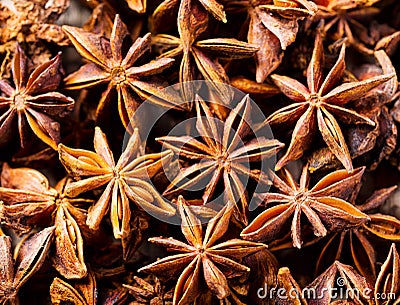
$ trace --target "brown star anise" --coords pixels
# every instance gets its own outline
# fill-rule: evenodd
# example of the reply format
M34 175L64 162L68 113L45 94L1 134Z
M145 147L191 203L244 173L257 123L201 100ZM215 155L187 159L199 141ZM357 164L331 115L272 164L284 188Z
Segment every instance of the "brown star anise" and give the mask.
M313 187L309 189L309 175L307 164L303 169L300 179L299 185L287 169L281 170L281 177L273 173L273 184L282 193L266 193L257 195L266 205L276 202L279 204L269 208L256 217L241 233L241 237L248 240L259 241L271 241L279 237L290 217L292 217L291 232L294 247L301 248L302 243L301 228L301 215L304 213L312 227L315 236L325 236L328 231L344 229L353 226L359 226L370 218L350 203L344 200L349 198L358 182L359 184L364 168L359 168L349 173L345 170L339 170L329 174L324 177Z
M54 266L60 274L67 278L81 278L86 275L87 269L84 261L83 248L83 239L80 227L85 226L86 216L86 211L74 206L74 204L92 202L91 200L68 198L64 192L66 186L71 179L66 178L62 179L54 188L50 187L47 178L42 174L34 169L24 168L11 169L5 162L1 175L0 199L5 203L0 204L0 219L2 224L12 228L19 233L25 233L51 215L53 219L51 222L55 227L55 251L53 257L53 262Z
M377 305L387 305L391 304L395 305L400 303L400 258L395 244L392 244L389 252L387 257L385 261L382 265L374 286L374 297Z
M355 269L348 265L343 264L337 261L332 264L329 268L310 284L307 288L316 292L313 296L314 300L309 299L309 304L343 304L338 301L332 302L332 288L337 284L348 291L352 291L354 293L346 293L347 304L366 305L391 305L399 304L400 300L399 291L400 293L400 284L399 279L400 265L399 256L395 244L392 245L385 261L381 266L380 271L373 287L368 283L364 277L357 273ZM339 278L336 277L339 273Z
M379 12L379 8L372 6L382 0L354 0L350 1L326 0L315 0L315 2L318 6L318 13L311 19L315 21L325 20L325 23L322 28L323 32L331 36L333 40L339 40L343 38L347 38L347 42L361 52L368 54L372 54L375 40L370 35L369 30L361 21L376 18L376 16Z
M175 215L175 209L164 200L154 187L148 180L152 177L161 169L163 162L167 162L171 155L170 151L139 156L140 140L138 129L134 130L125 149L116 164L105 136L99 127L96 127L94 139L94 152L81 149L73 149L60 144L59 149L60 160L68 172L79 181L68 184L65 189L65 195L75 197L81 193L106 185L105 189L95 205L89 208L87 220L88 227L95 230L99 228L102 219L109 210L115 238L123 238L129 234L131 213L129 199L139 206L161 215Z
M26 140L26 133L27 123L37 137L54 149L57 149L57 145L60 139L60 124L51 117L62 116L68 111L72 110L74 103L73 99L55 91L58 87L62 78L63 71L61 65L61 59L59 54L51 60L40 65L33 72L29 72L30 62L19 45L17 45L12 65L12 72L15 89L4 79L0 79L0 91L4 93L4 96L0 96L0 143L4 144L8 142L14 134L14 125L18 125L18 129L21 147L24 147Z
M127 288L130 294L134 297L135 301L130 305L172 305L173 294L173 290L164 291L165 287L160 281L157 277L150 275L149 279L145 280L134 275L133 282L131 285L123 284L123 287Z
M110 40L75 27L69 26L63 26L63 30L65 31L79 53L83 57L89 61L77 71L67 76L65 80L67 89L79 89L91 87L104 83L108 84L107 89L103 92L97 108L97 116L101 115L104 108L109 101L117 94L119 115L124 126L128 126L133 115L141 100L145 100L151 97L151 101L162 106L174 106L172 97L165 97L162 95L163 91L163 86L150 78L152 76L161 72L171 66L174 60L170 58L161 58L139 66L134 66L135 62L150 48L151 37L150 33L146 34L143 38L138 38L132 45L125 56L122 55L122 49L123 41L127 33L126 27L122 22L118 14L116 15Z
M98 295L97 285L95 277L93 272L89 271L86 277L77 282L73 286L59 278L55 277L50 287L50 295L52 304L56 305L68 303L68 304L81 305L97 305Z
M54 227L50 227L41 231L26 239L22 239L20 243L16 247L16 252L14 257L12 251L12 242L11 237L7 236L0 230L0 304L9 305L19 305L18 292L28 279L40 269L43 264L48 252L54 233Z
M186 0L165 0L157 7L152 16L152 24L155 29L160 29L166 26L170 26L166 22L166 20L170 20L173 15L178 11L178 7ZM204 8L215 18L220 21L227 22L223 4L218 3L221 1L215 0L189 0L195 2L200 2L195 4L194 4L196 8L200 4Z
M262 83L270 73L278 67L282 60L283 54L287 47L294 42L299 28L298 21L315 14L317 10L317 6L313 2L305 0L274 1L256 0L240 0L238 1L226 1L226 7L228 11L239 12L246 10L250 18L248 33L248 42L259 47L259 51L255 54L256 66L256 78L257 82Z
M247 273L251 270L240 263L240 259L264 249L266 245L237 239L233 239L219 243L216 242L228 231L229 222L233 211L233 204L228 204L213 218L209 222L204 236L201 222L193 213L183 198L179 195L178 202L178 207L182 220L181 230L189 244L170 238L150 238L149 241L166 247L170 250L180 252L179 254L166 257L140 269L139 272L145 272L154 273L159 276L168 277L174 276L181 272L175 288L173 302L175 304L192 304L193 300L201 293L204 284L220 299L226 299L231 293L228 282L228 279L234 278Z
M384 240L395 242L400 241L400 220L393 216L376 213L370 213L371 210L375 209L384 203L387 199L397 187L392 187L385 189L377 190L366 201L363 205L356 205L362 212L367 213L370 219L368 222L364 223L357 227L348 229L341 232L336 232L331 236L322 250L318 260L316 269L317 273L321 272L324 268L335 260L339 260L343 256L343 252L348 249L354 265L361 274L371 283L376 280L376 252L372 244L367 238L371 235Z
M264 137L259 137L249 140L245 137L250 136L251 128L248 128L250 122L251 108L249 97L245 96L229 114L224 122L218 121L212 114L210 109L203 100L196 101L197 119L196 129L201 137L201 141L191 136L167 136L157 139L165 146L184 158L196 162L181 170L165 191L164 195L169 195L199 184L206 178L208 182L202 197L204 205L210 201L220 180L224 181L226 200L237 203L240 199L240 218L247 219L247 208L248 204L245 192L245 186L243 182L250 178L268 184L269 180L259 169L250 167L249 163L261 161L271 157L284 145L276 140L271 140ZM239 124L236 130L234 124Z
M317 127L328 147L348 171L353 170L352 161L343 134L335 116L345 123L366 124L374 126L374 122L365 116L345 107L347 103L358 99L374 88L392 78L395 74L377 76L361 81L344 83L332 89L341 78L345 69L345 47L343 43L338 59L324 80L323 78L324 52L321 34L317 32L312 58L307 70L307 82L308 88L296 80L289 77L275 74L271 76L275 84L281 89L282 93L289 97L294 103L275 112L267 118L268 123L274 126L297 122L294 128L290 145L286 153L277 163L276 169L282 168L288 161L299 159L310 145Z
M204 79L210 82L210 86L218 92L221 100L226 102L230 101L231 93L224 87L219 86L214 83L229 83L229 79L224 68L219 62L217 58L225 58L230 59L250 57L257 53L258 47L238 40L233 38L222 38L200 39L200 36L206 32L208 23L208 14L200 5L197 0L181 0L178 16L178 29L180 37L175 37L168 34L157 34L153 39L154 44L165 49L171 49L166 52L161 54L159 58L174 58L178 56L182 56L179 74L179 82L186 82L198 79L198 72L200 72ZM184 92L188 101L193 100L192 92Z
M102 295L97 287L96 277L92 271L89 271L86 277L76 282L72 285L61 279L56 277L53 281L50 287L50 295L52 304L57 305L63 304L82 305L119 305L126 304L128 294L124 288L118 287L108 291L111 292L103 295Z
M125 0L129 7L131 9L136 12L140 14L144 14L146 12L147 0Z

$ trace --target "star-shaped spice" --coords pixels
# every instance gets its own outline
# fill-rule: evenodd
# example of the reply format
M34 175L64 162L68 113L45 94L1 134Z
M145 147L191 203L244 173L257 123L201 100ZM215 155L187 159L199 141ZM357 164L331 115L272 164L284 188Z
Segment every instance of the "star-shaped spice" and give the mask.
M34 169L24 168L11 168L4 163L1 175L0 199L5 203L0 203L0 218L2 225L13 228L18 233L26 233L36 225L53 223L55 227L55 250L52 257L54 267L66 278L81 278L86 275L87 269L84 261L83 248L83 238L80 227L85 226L86 216L86 211L74 206L74 204L93 202L92 201L78 198L72 199L65 195L65 187L71 179L64 178L54 188L50 187L48 180L44 175ZM49 217L51 221L47 220Z
M399 291L400 293L400 283L399 279L400 265L399 255L395 244L392 244L386 259L381 266L380 271L375 282L370 283L362 276L350 265L346 265L336 261L323 273L314 280L307 288L315 291L317 293L313 296L314 301L323 302L322 304L344 304L339 300L334 301L331 299L335 296L331 292L335 284L339 284L343 290L347 292L346 295L347 299L345 304L376 305L380 305L399 304L400 300ZM311 304L311 299L308 303ZM354 293L347 293L350 291ZM319 296L317 300L316 296Z
M140 269L139 272L155 273L157 275L164 277L169 277L177 275L179 271L180 273L174 292L173 304L191 304L200 293L205 284L220 299L224 299L231 294L228 282L228 279L237 277L249 272L251 269L240 263L241 259L259 251L265 249L265 245L238 239L233 239L223 242L217 243L217 241L223 237L228 228L233 209L231 204L226 205L208 224L204 236L201 222L193 213L181 195L178 199L178 207L182 220L181 230L188 242L188 244L172 238L150 238L149 241L163 246L169 249L181 253L166 257Z
M335 87L345 71L345 45L342 45L338 60L323 80L324 53L321 35L317 32L312 58L307 70L307 82L308 88L298 81L289 77L273 74L271 78L284 94L295 102L279 110L269 116L266 121L274 126L282 126L296 122L289 147L286 153L278 162L276 166L277 171L290 161L300 158L310 145L317 128L328 147L349 172L353 169L352 162L345 139L336 118L346 123L367 124L374 126L374 122L365 116L345 107L347 103L359 99L374 88L392 78L395 74L377 76L362 81L345 83Z
M287 169L282 169L282 178L273 173L274 178L273 184L281 193L265 193L256 195L266 204L277 203L279 204L269 208L256 217L241 233L241 237L247 240L258 241L271 241L280 236L290 218L292 218L291 225L291 233L294 247L301 248L302 243L301 228L301 217L303 213L311 225L316 236L325 236L327 232L336 229L342 229L354 226L358 226L367 221L369 217L354 206L342 198L348 199L349 195L360 181L364 169L360 168L349 173L345 170L339 170L329 174L324 177L313 187L309 189L309 177L307 164L303 169L300 179L299 185Z
M180 6L178 14L178 29L180 37L175 37L168 34L160 34L155 36L153 40L154 44L163 48L170 50L160 55L160 58L174 58L178 56L182 56L180 67L179 78L179 82L186 82L198 79L198 72L200 72L204 79L209 82L210 87L217 91L222 101L228 102L232 93L224 87L218 86L218 83L229 83L229 79L222 65L219 63L217 58L222 58L233 59L249 57L253 56L257 51L259 47L231 38L222 38L200 39L200 36L206 32L208 23L208 14L198 2L193 0L182 0ZM192 92L184 92L186 98L190 101L193 99Z
M256 68L256 78L257 82L262 83L270 73L278 67L282 60L283 54L287 47L295 41L299 27L298 21L314 15L317 11L317 7L313 2L305 0L281 1L263 1L246 0L242 1L227 1L226 7L228 11L236 12L247 11L250 19L249 27L247 36L248 42L259 47L259 51L255 54Z
M74 104L74 100L56 91L62 79L62 71L60 54L39 66L32 72L29 70L30 62L19 45L17 45L12 65L12 71L14 87L4 79L0 79L0 92L5 93L0 98L0 143L4 144L8 142L14 134L14 126L17 125L19 134L21 147L24 147L27 135L27 127L29 126L38 138L54 149L57 149L57 145L60 140L60 124L52 118L62 116L73 109Z
M147 0L125 0L129 7L131 9L136 12L140 14L144 14L146 12Z
M311 19L314 21L318 21L322 19L325 21L322 27L323 32L330 36L333 40L337 40L345 38L347 39L347 43L362 53L373 54L373 48L376 41L371 36L370 30L362 24L364 20L375 18L380 11L377 7L372 6L382 0L347 0L343 1L333 0L315 0L315 2L318 6L318 13Z
M140 138L138 129L135 129L117 163L115 163L113 155L108 145L107 140L100 128L96 126L94 140L94 152L81 149L73 149L59 144L59 156L62 163L70 175L79 180L68 184L65 189L65 195L74 197L84 192L96 189L102 186L106 185L105 189L95 205L90 208L88 212L87 223L90 228L95 230L99 228L102 219L109 210L115 238L123 238L129 236L131 212L129 199L140 207L164 215L175 215L175 209L166 202L149 181L162 167L163 163L168 161L171 156L171 152L140 155Z
M71 284L57 277L53 281L50 287L50 294L52 305L68 304L75 305L110 305L125 304L128 296L128 294L126 290L120 286L116 288L107 289L107 293L102 293L104 289L98 290L95 274L91 271L89 271L87 276L84 278Z
M110 40L75 27L69 26L63 26L63 30L65 31L79 53L83 57L89 61L77 71L67 76L65 82L67 89L79 89L92 87L101 84L107 84L107 88L103 93L97 108L97 116L99 116L104 108L111 99L117 95L119 115L124 126L127 127L136 109L140 105L141 100L145 100L151 97L151 101L162 106L174 106L172 97L167 97L163 96L163 86L150 78L152 76L160 73L172 65L174 60L170 58L161 58L139 66L134 66L135 62L150 48L151 37L150 33L146 35L142 38L138 38L132 45L125 56L123 58L122 49L123 41L127 33L126 27L122 22L118 14L116 15Z
M321 272L328 265L334 260L338 260L342 257L345 257L345 253L349 255L358 271L371 282L375 281L376 277L376 252L373 246L369 240L371 236L387 241L395 242L400 241L400 220L393 216L377 213L371 213L371 211L382 205L397 187L390 188L377 190L368 198L364 204L355 206L361 211L365 213L369 216L370 220L357 227L348 229L341 232L334 232L327 242L322 250L317 263L317 272Z
M186 0L165 0L157 7L152 16L152 25L156 30L164 28L170 26L166 22L172 19L170 17L174 15L178 9L178 7ZM220 21L227 22L223 4L218 3L222 1L214 0L190 0L193 2L198 2L197 6L201 5L215 18Z
M37 233L26 239L22 239L16 247L16 252L13 257L12 246L12 239L0 230L0 300L0 304L6 304L15 305L19 304L18 293L20 289L28 280L33 275L40 269L44 262L48 253L52 239L54 235L54 227L49 227Z
M270 182L258 168L251 168L250 163L266 160L274 155L284 145L278 141L261 137L246 139L252 131L249 127L251 120L251 106L249 97L245 96L229 114L224 122L217 120L212 114L210 109L203 100L196 101L197 119L196 128L202 140L189 136L167 136L157 139L165 146L184 158L194 163L182 169L163 194L169 195L192 187L201 184L204 178L208 180L202 197L204 205L212 199L218 183L223 180L225 191L226 199L236 203L240 199L240 218L246 219L248 205L243 181L248 181L249 178L266 183ZM238 124L236 128L234 124Z
M123 287L126 288L135 300L131 305L145 305L149 304L154 305L172 305L173 293L173 288L166 291L166 287L161 283L159 279L155 276L150 275L146 280L135 276L133 278L133 282L129 285L123 283Z

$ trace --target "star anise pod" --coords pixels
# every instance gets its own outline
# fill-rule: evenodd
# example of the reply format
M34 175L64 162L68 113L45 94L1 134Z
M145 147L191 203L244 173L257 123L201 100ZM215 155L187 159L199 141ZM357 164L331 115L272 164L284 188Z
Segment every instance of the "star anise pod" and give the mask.
M264 211L253 220L241 233L241 237L247 240L258 241L272 241L281 235L286 223L292 218L291 225L291 234L294 247L301 248L302 243L301 226L301 217L303 213L311 225L315 236L325 236L329 231L336 230L342 230L346 228L359 225L369 220L369 217L350 203L344 200L349 198L353 192L353 190L360 181L364 168L359 168L349 173L345 170L339 170L329 174L324 177L313 187L309 189L309 175L308 166L304 165L300 180L300 184L297 183L289 171L284 168L281 172L281 177L273 173L273 184L281 193L272 193L256 194L266 205L275 202L279 204L269 208Z
M95 152L79 149L72 149L60 143L59 150L60 160L70 175L79 180L68 184L65 189L65 195L75 197L81 193L99 188L105 185L105 189L95 205L89 208L87 220L88 226L92 229L98 229L103 218L109 210L115 238L123 238L129 234L131 213L129 199L140 207L164 215L175 215L175 209L165 201L149 181L162 167L163 162L167 162L171 155L170 151L152 154L140 155L140 138L138 129L135 129L117 163L115 163L113 155L108 145L107 140L100 128L96 126L94 140Z
M355 293L346 293L347 300L349 304L364 305L381 305L398 304L400 300L399 294L400 290L399 274L400 270L400 265L399 256L395 244L392 245L385 261L382 265L380 271L373 287L368 283L364 277L359 274L351 266L343 264L337 261L330 266L329 268L310 284L307 288L315 290L314 299L309 299L308 304L338 304L336 303L331 303L332 293L335 282L347 291L352 291ZM336 277L339 273L339 278Z
M327 76L323 80L323 72L324 52L321 34L317 32L313 54L307 70L307 82L308 88L296 80L289 77L275 74L271 76L275 84L281 89L282 93L289 97L294 103L275 112L267 118L267 122L274 126L288 124L296 122L289 147L285 155L278 161L276 169L282 168L288 161L299 159L310 145L317 128L328 147L349 172L353 169L352 162L346 142L336 117L345 123L366 124L374 126L374 122L364 115L345 107L347 103L359 99L374 88L394 77L394 74L377 76L361 81L344 83L334 88L344 73L345 67L345 45L343 44L340 51L339 57Z
M114 289L108 294L103 296L99 296L99 290L97 286L96 278L93 272L89 271L87 276L72 285L59 278L54 278L54 279L50 287L50 295L52 304L57 305L63 304L82 305L119 305L126 304L127 292L121 287Z
M278 67L282 60L284 50L295 41L299 28L298 21L314 15L317 11L317 7L313 2L305 0L273 1L267 1L241 0L239 1L227 1L226 6L228 11L239 12L243 10L247 11L250 19L249 27L247 36L248 42L259 47L259 51L255 54L256 68L256 81L260 83L264 82L267 76Z
M146 11L147 4L147 0L125 0L129 7L131 9L136 12L140 14L144 14Z
M5 162L1 175L0 199L5 203L0 204L0 219L2 224L12 228L19 233L24 233L30 230L46 218L52 218L50 223L55 225L55 240L54 238L55 249L53 257L53 265L65 278L81 278L86 275L87 269L84 261L83 248L83 238L80 227L84 227L86 219L86 211L74 206L78 203L89 203L93 201L78 198L72 199L67 197L64 192L66 186L71 179L66 178L62 179L54 188L50 187L48 180L44 175L34 169L24 168L11 169Z
M174 60L170 58L161 58L139 66L134 66L135 62L150 48L151 37L150 33L146 34L143 38L139 38L132 44L124 58L122 51L123 41L127 33L127 29L120 19L119 15L116 15L110 40L75 27L69 26L62 26L64 30L80 55L89 61L77 71L67 76L65 82L67 89L80 89L92 87L102 84L107 84L107 89L103 92L97 108L97 117L101 115L103 110L110 100L117 94L119 117L126 128L129 124L131 119L136 109L140 105L141 100L145 100L151 97L151 101L162 106L174 106L172 97L167 97L163 96L163 85L152 80L150 77L163 71L172 65Z
M204 236L201 222L193 213L181 195L178 200L178 207L182 220L181 229L188 243L182 242L173 238L150 238L149 241L163 246L170 250L175 251L180 253L163 258L151 264L140 269L139 272L146 272L155 274L166 278L175 276L180 272L174 292L173 304L190 304L200 294L204 284L221 300L226 298L231 294L228 282L228 279L237 277L247 273L251 270L240 263L240 259L266 248L263 244L246 241L238 239L233 239L223 242L217 243L224 235L228 229L229 223L233 210L233 204L226 205L208 224Z
M400 258L395 244L392 244L389 252L387 257L385 261L382 265L374 286L374 294L376 305L387 305L391 304L395 305L400 303Z
M278 141L260 137L249 140L245 138L250 135L251 131L249 127L251 112L251 105L248 96L245 96L231 112L223 123L217 121L204 101L200 100L196 102L197 119L196 128L202 140L189 136L167 136L157 139L166 147L188 160L195 162L181 170L165 191L164 195L173 194L200 184L203 179L207 179L207 184L202 197L204 205L211 201L219 181L223 180L226 200L236 202L240 201L240 219L247 219L248 204L243 181L248 181L249 178L268 184L269 180L259 169L250 167L249 163L265 160L273 156L283 145ZM233 124L238 124L236 130Z
M59 278L55 277L50 287L50 295L52 304L57 305L68 303L68 304L81 305L97 305L98 296L98 292L96 280L93 272L89 271L86 277L75 283L73 286Z
M134 296L135 301L131 305L172 305L173 294L173 290L164 291L165 287L156 276L152 276L147 280L134 276L133 283L129 285L125 284L123 286L128 289L129 293Z
M218 60L220 58L234 59L250 57L257 53L258 47L238 40L233 38L222 38L200 39L200 36L206 32L208 23L208 15L197 0L181 0L178 15L178 29L180 37L176 37L168 34L159 34L153 37L153 42L155 45L169 50L161 54L159 58L174 58L178 56L182 56L179 74L179 82L186 82L198 79L198 71L202 76L219 95L222 101L229 102L231 97L231 92L224 87L218 86L218 83L229 83L229 79L225 70ZM186 100L192 101L194 97L189 89L184 92Z
M177 12L183 4L181 4L187 0L165 0L157 7L152 16L152 23L153 29L157 31L162 29L164 31L166 27L168 27L171 25L169 21L175 19ZM227 21L226 16L223 5L218 2L222 2L218 0L190 0L193 2L197 2L194 7L198 7L201 6L209 12L212 16L218 20L226 23Z
M373 20L380 11L377 7L372 6L382 0L354 0L350 1L326 0L315 0L315 2L318 6L318 12L311 20L318 21L322 19L326 22L322 27L322 31L327 34L335 41L345 38L347 39L348 44L354 47L361 52L372 55L375 42L371 36L369 30L362 22L364 20Z
M290 271L288 267L283 267L278 270L277 276L277 286L267 286L263 287L264 291L261 295L265 301L271 298L275 302L272 304L281 305L291 304L296 305L307 305L307 302L298 283L296 281L292 276ZM274 288L269 290L268 288Z
M325 304L340 305L338 304L365 305L374 305L373 290L371 286L364 277L357 273L357 271L351 266L335 261L328 269L321 274L310 284L305 288L313 293L307 293L306 297L309 305ZM339 295L341 289L346 289L345 299L337 301L333 300L334 297Z
M361 274L372 284L376 278L376 252L373 245L369 240L370 235L386 241L396 242L400 240L400 220L393 216L377 213L371 213L371 210L375 209L384 203L387 199L397 187L393 187L385 189L377 190L369 197L363 205L356 205L361 211L367 214L370 219L368 222L364 223L357 227L348 229L341 232L336 232L331 236L322 250L316 265L317 273L321 272L324 268L335 260L340 260L343 256L344 252L348 249L354 265Z
M52 118L59 117L64 115L74 107L74 100L56 91L62 79L63 69L62 71L60 54L49 61L44 63L39 66L32 72L30 70L30 62L19 45L17 45L13 60L12 71L14 87L4 79L0 79L0 91L4 93L4 96L0 96L0 143L4 144L8 142L14 134L14 126L17 125L19 134L21 147L25 146L28 125L38 138L54 149L57 149L57 145L60 140L60 124Z
M28 279L40 269L43 264L49 249L54 233L54 227L49 227L23 240L17 245L15 254L13 260L12 245L11 237L7 236L0 229L0 303L6 305L15 305L19 304L18 297L18 293L21 287L26 283Z

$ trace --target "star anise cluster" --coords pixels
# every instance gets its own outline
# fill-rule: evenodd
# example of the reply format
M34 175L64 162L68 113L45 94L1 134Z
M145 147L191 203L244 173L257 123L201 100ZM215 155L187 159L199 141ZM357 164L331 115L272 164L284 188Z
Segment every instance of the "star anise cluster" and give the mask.
M398 185L400 180L400 143L397 129L400 123L400 46L400 2L393 0L1 0L0 13L0 304L151 305L355 305L400 305L400 206Z

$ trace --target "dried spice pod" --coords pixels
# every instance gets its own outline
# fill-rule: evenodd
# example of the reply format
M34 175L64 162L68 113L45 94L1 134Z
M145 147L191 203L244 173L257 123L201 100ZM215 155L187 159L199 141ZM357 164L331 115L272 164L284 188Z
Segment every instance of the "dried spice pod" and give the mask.
M378 213L371 213L371 211L382 205L397 187L390 188L382 189L376 191L366 200L364 204L356 206L362 211L367 214L370 219L369 221L357 227L340 232L334 232L326 242L316 263L316 272L319 273L334 261L345 257L345 252L350 252L348 256L352 258L352 263L361 275L362 275L372 284L376 279L376 265L377 261L376 254L373 244L370 240L370 235L386 241L394 242L399 241L400 235L400 220L392 216Z
M54 235L54 227L49 227L21 241L21 243L16 247L15 262L13 258L11 245L12 239L1 231L0 232L0 243L1 261L0 261L2 272L1 271L0 302L3 304L19 304L18 299L18 292L28 279L41 268L49 250L50 244Z
M136 276L134 276L133 281L131 285L124 284L123 286L128 289L129 293L133 295L135 301L133 301L132 305L143 305L147 304L162 305L172 305L173 293L172 289L165 291L165 287L156 276L151 276L146 280Z
M231 101L232 93L227 86L220 86L219 83L229 83L229 79L223 67L217 58L236 59L244 58L253 56L257 52L258 47L248 43L232 38L221 38L199 39L206 32L208 23L208 14L200 5L198 1L186 0L182 0L180 4L178 16L178 31L180 36L176 37L168 34L159 34L153 37L153 44L166 50L158 58L174 58L178 56L182 56L179 73L179 82L188 82L199 79L199 72L205 80L208 81L211 88L216 91L221 101L227 104ZM185 101L190 102L194 100L193 91L190 87L188 88L183 84L183 92Z
M83 199L77 198L73 199L68 197L64 192L66 186L71 179L62 179L55 188L50 187L47 178L37 171L29 168L19 168L13 169L4 163L1 175L0 199L4 201L1 205L1 221L2 225L12 228L19 233L26 233L33 229L34 226L40 224L39 220L47 219L47 223L43 220L41 224L54 225L55 229L54 233L55 237L54 239L55 249L52 257L54 266L60 274L69 279L74 278L81 278L86 275L87 269L84 261L83 244L83 238L80 227L86 227L86 211L80 208L75 207L74 205L83 203L90 204L92 200Z
M73 286L59 278L54 278L54 279L50 287L50 294L51 300L53 305L63 304L66 302L76 305L94 305L98 304L97 302L98 294L96 280L94 275L92 272L88 272L87 276L83 279L82 279Z
M74 103L73 99L55 91L59 86L63 76L63 70L61 66L61 59L59 54L51 60L36 67L34 71L30 71L30 62L21 47L17 44L13 60L12 72L13 76L14 87L11 86L9 82L4 79L0 79L0 90L6 96L0 96L0 107L1 111L0 122L0 131L1 137L0 144L4 146L14 135L15 126L17 124L21 147L24 147L26 140L28 126L35 134L42 141L54 149L57 149L57 145L60 140L60 124L52 118L56 116L64 116L73 109Z
M239 262L242 258L257 252L265 248L263 244L234 239L218 243L217 242L226 233L233 210L232 204L225 206L208 224L204 236L201 222L193 213L183 198L179 197L178 207L182 221L181 230L188 242L188 244L172 238L151 238L150 241L168 248L169 249L180 253L175 255L163 258L152 264L139 269L139 272L144 272L151 273L164 277L180 275L174 293L173 302L185 304L193 301L201 292L205 283L215 296L222 300L226 298L232 293L229 287L228 279L240 276L249 272L249 268Z
M399 149L397 128L400 121L398 80L400 29L400 2L391 0L0 0L0 147L0 226L0 293L0 304L159 305L390 305L400 304L399 258L395 243L400 241L400 223L398 216ZM66 78L60 60L68 72Z
M280 193L270 193L256 194L266 205L276 202L279 204L269 208L256 217L241 233L241 237L247 240L258 241L271 241L282 235L282 230L285 224L292 216L291 233L294 247L301 248L302 243L301 230L301 216L303 212L314 231L314 235L319 237L324 236L330 231L335 230L343 230L353 226L358 226L369 220L369 217L350 203L341 198L348 199L351 195L364 170L360 168L352 172L348 173L344 170L334 172L324 177L313 187L309 189L309 176L307 164L303 169L300 179L300 184L297 183L289 171L284 169L282 178L273 173L273 184L279 189Z
M317 11L317 7L314 2L305 0L283 1L266 1L259 1L243 0L241 1L226 1L227 10L235 12L245 10L248 14L250 19L247 37L249 43L253 44L259 47L259 51L255 54L256 70L256 81L260 83L264 82L268 75L278 67L282 61L283 53L289 45L295 41L299 28L298 21L314 15Z
M65 83L67 89L79 89L88 88L106 83L108 88L103 92L97 108L97 116L101 115L104 108L116 94L118 101L118 109L120 118L125 127L129 126L131 118L141 101L150 98L153 102L162 106L179 106L174 104L174 97L161 95L169 91L163 91L163 85L154 81L151 81L150 77L163 71L172 65L174 60L169 58L158 59L137 67L133 65L150 47L151 36L150 33L141 38L139 38L133 43L124 58L122 51L123 41L127 34L126 26L122 22L118 14L115 16L114 22L110 40L75 27L67 26L62 27L81 56L90 61L77 71L67 76Z
M212 200L218 181L223 180L225 188L225 201L230 202L239 202L237 218L247 224L248 199L245 190L247 186L242 183L250 178L260 183L269 184L269 177L256 168L252 169L248 163L261 161L273 157L278 150L283 146L279 141L262 137L258 137L251 140L245 138L250 135L251 130L248 126L250 122L251 108L249 97L245 96L229 114L223 126L219 125L206 103L200 99L196 103L197 122L196 127L201 141L189 135L180 137L172 136L161 137L157 140L183 158L196 162L182 169L164 192L164 195L171 195L190 188L199 184L207 178L207 184L202 195L203 205ZM238 124L236 130L233 124Z
M67 185L65 191L68 196L75 197L81 193L96 189L106 185L105 189L96 203L88 210L87 224L92 230L97 230L104 217L109 210L115 238L123 238L129 234L131 213L129 199L139 206L161 215L175 215L175 209L163 198L149 181L162 167L163 163L170 159L171 155L170 151L154 154L140 155L140 141L138 129L135 129L117 163L115 163L113 155L108 145L105 135L100 128L96 126L94 140L95 152L79 149L73 149L60 144L59 149L60 160L70 174L78 180Z
M353 167L347 144L335 116L347 123L376 125L370 118L345 107L346 104L362 97L371 90L394 77L394 73L374 77L358 82L350 82L334 87L340 79L345 69L345 45L343 44L340 51L339 57L327 76L323 79L324 52L321 34L317 32L312 58L307 69L307 82L308 88L296 80L289 77L274 74L271 77L275 84L281 89L282 93L289 97L294 103L279 110L267 118L268 123L274 126L279 125L296 123L292 135L290 145L285 155L278 162L275 169L279 169L290 161L298 159L310 145L318 127L318 129L328 147L335 155L347 170L351 171Z

